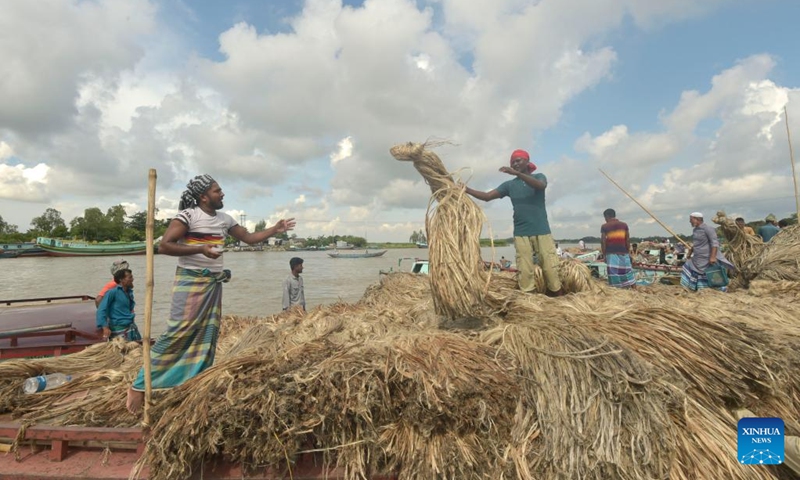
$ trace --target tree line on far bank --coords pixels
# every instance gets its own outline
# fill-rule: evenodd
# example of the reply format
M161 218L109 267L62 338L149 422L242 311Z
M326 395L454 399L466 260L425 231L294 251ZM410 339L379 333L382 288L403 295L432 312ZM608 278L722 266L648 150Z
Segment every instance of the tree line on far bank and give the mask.
M106 213L96 207L86 209L83 216L72 218L68 227L59 210L48 208L39 216L33 218L27 231L21 232L17 226L6 222L0 214L0 243L20 243L34 241L37 237L66 238L80 239L91 242L116 241L127 242L144 241L146 237L146 210L127 215L122 205L117 205L108 209ZM325 247L343 241L357 248L366 247L368 242L365 238L351 235L322 235L315 238L304 239L304 246L309 247ZM154 239L162 236L166 230L170 219L162 220L154 219ZM665 235L644 237L631 237L631 243L639 243L643 241L661 242L671 237ZM600 237L586 236L578 239L559 239L563 243L576 243L581 240L590 244L600 244ZM409 239L411 244L427 242L424 229L412 233ZM296 240L298 235L283 233L275 237L284 240ZM757 232L759 227L766 223L762 220L746 223ZM789 225L797 224L797 213L783 219ZM255 227L255 231L262 231L266 229L266 220L260 220ZM513 238L495 240L495 245L513 244ZM685 241L691 241L691 235L679 235ZM489 245L490 239L481 239L482 246ZM234 238L228 237L229 244L235 242Z

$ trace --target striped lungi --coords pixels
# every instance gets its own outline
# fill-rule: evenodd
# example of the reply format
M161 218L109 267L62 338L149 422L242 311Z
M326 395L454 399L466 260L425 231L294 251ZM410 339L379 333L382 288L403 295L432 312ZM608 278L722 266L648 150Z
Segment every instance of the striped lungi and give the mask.
M158 338L151 351L151 376L153 389L171 388L180 385L209 367L213 364L220 323L222 296L222 283L228 280L229 276L227 272L216 273L205 270L193 270L177 267L172 294L170 317L166 331ZM144 391L144 370L141 368L132 388L139 391Z
M689 263L688 262L683 265L681 276L681 286L691 291L696 291L707 288L716 288L709 285L707 275L704 273L699 272L689 267ZM724 292L727 291L727 287L720 287L716 289Z
M610 286L620 288L626 288L635 285L635 278L629 254L606 254L607 274L607 278Z

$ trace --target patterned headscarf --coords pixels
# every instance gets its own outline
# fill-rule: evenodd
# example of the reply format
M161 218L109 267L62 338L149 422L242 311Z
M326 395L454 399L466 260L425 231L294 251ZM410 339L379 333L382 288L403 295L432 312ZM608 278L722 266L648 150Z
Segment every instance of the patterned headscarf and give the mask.
M182 210L195 207L200 196L204 194L215 181L210 175L205 174L196 176L187 184L187 190L183 192L179 205L179 210Z
M129 265L127 261L123 259L119 259L119 260L113 262L110 269L112 277L117 271L118 271L122 269L129 269Z

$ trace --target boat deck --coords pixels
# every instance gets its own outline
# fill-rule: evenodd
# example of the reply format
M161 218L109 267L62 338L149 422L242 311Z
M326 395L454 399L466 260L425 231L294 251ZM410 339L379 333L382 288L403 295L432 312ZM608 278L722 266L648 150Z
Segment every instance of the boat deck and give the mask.
M19 460L15 460L15 454L0 454L0 478L8 480L100 479L107 480L128 479L143 450L143 431L138 428L120 428L47 427L42 425L30 427L26 430L25 443L19 447ZM189 479L224 480L244 479L263 480L293 479L298 480L343 480L344 470L336 468L326 470L322 468L322 458L320 453L305 453L290 468L282 467L277 468L261 466L246 469L218 458L207 461L196 470ZM0 416L0 452L8 451L20 424L8 422L8 414ZM376 475L369 477L375 480L397 480L397 475ZM139 478L148 479L148 470L145 466Z
M103 340L97 333L95 327L95 316L96 310L93 297L86 295L81 296L12 300L0 300L0 360L4 359L48 355L56 356L79 351Z

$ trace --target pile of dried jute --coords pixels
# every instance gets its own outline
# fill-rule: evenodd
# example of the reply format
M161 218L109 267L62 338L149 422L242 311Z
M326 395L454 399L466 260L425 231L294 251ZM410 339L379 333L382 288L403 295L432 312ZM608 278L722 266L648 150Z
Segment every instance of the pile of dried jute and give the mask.
M748 259L739 269L747 282L754 280L787 281L800 282L800 225L794 225L783 229L770 240L758 254Z
M765 244L759 236L745 234L744 231L737 226L734 220L727 217L724 211L718 211L712 221L721 226L724 235L728 242L725 252L726 258L731 261L738 270L739 270L751 259L760 255L763 251ZM739 286L746 287L751 279L746 276L740 274L734 280L731 286Z

